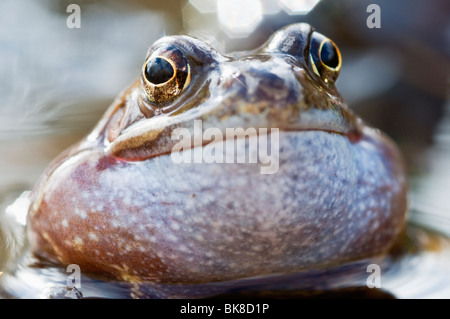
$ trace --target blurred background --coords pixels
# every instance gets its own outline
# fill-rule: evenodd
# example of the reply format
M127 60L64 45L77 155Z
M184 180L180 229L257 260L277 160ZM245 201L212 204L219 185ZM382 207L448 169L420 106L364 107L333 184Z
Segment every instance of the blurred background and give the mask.
M54 156L89 132L112 101L122 89L137 78L147 50L151 43L164 35L189 34L204 39L222 52L250 49L262 44L275 30L294 22L308 22L339 45L343 58L343 67L336 85L351 108L370 124L383 130L397 142L405 156L411 178L411 218L450 234L450 121L449 86L450 64L450 2L446 0L411 0L381 1L369 0L174 0L156 1L30 0L1 0L0 8L0 209L11 203L20 193L30 188ZM378 4L381 10L381 28L368 29L366 21L370 13L365 11L370 3ZM77 3L81 9L81 28L67 28L67 5Z

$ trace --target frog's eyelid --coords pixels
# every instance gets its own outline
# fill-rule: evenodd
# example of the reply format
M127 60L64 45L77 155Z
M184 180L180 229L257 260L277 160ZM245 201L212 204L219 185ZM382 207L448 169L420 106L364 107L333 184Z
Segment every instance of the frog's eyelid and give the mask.
M181 89L182 91L190 84L191 80L191 68L189 62L187 65L187 76L183 86Z
M181 35L177 36L168 36L153 43L147 52L147 58L158 51L173 47L181 51L187 60L192 63L193 66L209 64L225 59L222 53L221 53L213 47L206 41L186 35Z
M312 54L311 53L311 45L312 37L315 31L314 28L311 27L310 33L309 31L306 41L306 44L304 48L303 56L307 58L305 59L309 59L309 64L315 74L321 78L321 76L319 70L318 70Z
M321 77L321 73L320 75L318 68L317 70L316 62L313 57L313 56L309 51L308 57L309 55L310 63L311 67L314 73L318 75L320 77Z

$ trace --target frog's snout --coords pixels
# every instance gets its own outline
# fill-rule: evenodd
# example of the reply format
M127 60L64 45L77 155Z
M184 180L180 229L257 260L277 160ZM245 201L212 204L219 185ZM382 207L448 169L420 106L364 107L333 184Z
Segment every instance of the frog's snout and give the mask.
M267 57L255 56L251 60L235 61L224 65L222 75L219 82L218 91L226 98L229 96L239 96L243 102L249 103L259 103L263 102L274 107L281 105L286 105L294 103L300 99L303 93L302 84L299 79L304 77L304 70L301 68L290 63L279 57L273 58L269 58L270 60L262 61Z

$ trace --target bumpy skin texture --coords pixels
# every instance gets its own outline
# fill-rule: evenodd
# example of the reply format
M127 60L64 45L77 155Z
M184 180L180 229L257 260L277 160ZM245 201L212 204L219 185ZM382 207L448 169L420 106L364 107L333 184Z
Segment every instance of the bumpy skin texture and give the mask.
M307 43L315 33L308 24L296 24L279 31L263 46L255 51L223 56L198 40L187 37L166 37L154 44L149 53L169 45L176 45L189 60L192 82L177 98L163 106L154 106L146 100L139 80L122 93L89 136L65 152L51 164L33 191L28 230L31 246L35 252L68 264L77 263L84 272L105 274L129 281L149 281L167 283L199 283L229 280L280 273L291 273L318 267L334 266L348 261L386 253L404 226L406 206L406 179L401 157L394 144L378 131L367 127L348 110L332 83L327 83L311 70ZM194 119L203 119L203 128L252 127L279 128L279 171L271 175L260 174L260 164L174 163L169 153L176 141L171 140L171 132L179 126L192 130ZM200 148L206 145L191 145Z

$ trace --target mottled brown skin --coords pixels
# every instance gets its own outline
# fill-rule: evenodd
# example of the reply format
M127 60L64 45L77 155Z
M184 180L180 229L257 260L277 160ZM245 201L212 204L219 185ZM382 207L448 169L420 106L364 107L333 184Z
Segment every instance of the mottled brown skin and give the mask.
M364 125L346 106L333 85L340 68L314 72L309 44L315 36L323 37L306 24L295 24L279 31L260 48L251 52L240 52L225 56L198 40L184 36L164 37L151 47L146 60L174 49L186 59L190 72L188 85L175 85L181 89L175 94L166 94L162 88L146 90L145 74L119 96L90 135L57 158L49 167L32 192L28 232L32 249L37 254L68 264L77 263L84 273L96 273L134 282L185 283L207 283L283 273L287 274L320 267L330 267L363 258L382 255L390 248L404 226L406 207L406 179L401 157L395 145L381 133ZM193 120L203 119L203 128L279 128L279 171L271 175L262 175L258 164L176 164L171 160L170 151L177 141L170 139L174 128L193 129ZM205 147L208 142L202 142L191 147Z

